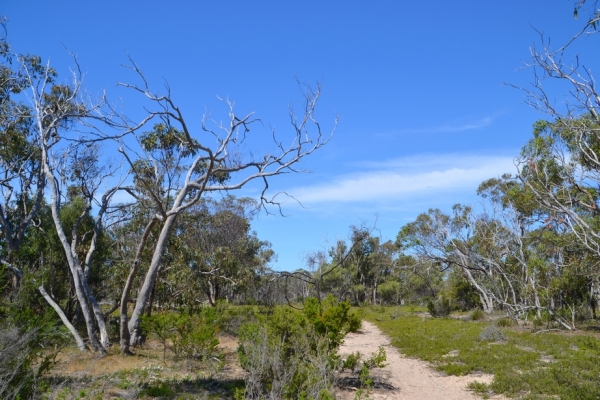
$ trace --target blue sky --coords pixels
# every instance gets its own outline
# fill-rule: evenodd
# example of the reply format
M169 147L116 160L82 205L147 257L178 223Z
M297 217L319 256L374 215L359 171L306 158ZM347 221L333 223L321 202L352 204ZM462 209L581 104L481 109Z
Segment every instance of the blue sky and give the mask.
M538 30L562 44L582 27L586 16L574 21L572 0L454 1L345 1L105 1L101 2L5 0L0 10L8 19L8 38L14 50L43 56L67 79L72 60L65 49L77 54L89 92L98 93L105 88L109 97L123 102L125 113L141 116L139 98L119 92L114 83L134 80L133 74L120 66L127 63L128 53L143 70L151 85L161 92L165 80L193 129L198 129L204 109L225 111L216 96L229 97L241 113L253 111L263 122L264 135L273 126L281 136L291 133L287 115L290 102L300 103L301 98L296 79L309 84L322 83L323 93L316 113L325 130L332 128L336 115L340 123L331 142L301 164L309 173L280 176L271 181L272 194L285 190L302 202L303 207L288 199L282 208L287 217L261 215L252 225L262 239L271 241L279 257L273 268L287 270L303 267L303 257L311 251L327 249L339 238L347 238L349 225L375 225L383 239L394 239L400 227L431 207L446 209L455 203L477 204L476 188L482 180L515 171L513 160L522 145L530 138L532 122L545 116L524 104L525 94L502 83L529 86L533 72L522 68L532 46L541 44ZM256 195L257 187L249 186L235 195ZM591 58L591 42L581 56ZM565 94L557 90L555 100L561 102Z

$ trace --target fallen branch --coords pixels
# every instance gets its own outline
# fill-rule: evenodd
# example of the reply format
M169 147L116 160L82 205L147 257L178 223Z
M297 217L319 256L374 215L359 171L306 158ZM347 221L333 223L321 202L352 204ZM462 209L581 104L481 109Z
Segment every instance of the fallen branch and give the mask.
M44 298L52 307L57 313L61 319L64 324L70 332L77 344L78 349L83 352L87 351L86 345L81 337L74 327L70 322L60 307L51 297L45 290L43 286L39 286L38 289Z

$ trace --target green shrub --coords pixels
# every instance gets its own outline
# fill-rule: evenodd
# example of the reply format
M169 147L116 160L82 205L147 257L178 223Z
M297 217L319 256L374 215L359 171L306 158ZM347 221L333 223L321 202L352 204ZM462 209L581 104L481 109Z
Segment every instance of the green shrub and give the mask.
M362 357L361 353L360 352L356 352L348 355L346 359L343 361L342 366L342 371L347 369L353 372L356 370Z
M514 326L515 324L515 323L511 318L507 317L505 317L498 319L496 322L496 326L501 327L507 327Z
M328 337L331 349L339 347L343 338L348 332L359 330L361 323L360 317L355 314L350 313L350 306L349 302L339 302L333 296L329 296L320 302L315 298L307 298L304 304L304 314L319 336Z
M16 327L0 328L0 399L18 399L35 398L43 388L40 378L50 369L53 354L49 353L42 355L39 350L45 344L44 327L25 331Z
M472 285L463 277L455 274L452 274L448 283L449 287L445 295L450 299L454 307L462 311L466 311L481 307L482 305L479 295Z
M333 399L332 389L335 375L344 366L350 369L358 367L358 355L351 356L350 360L342 361L337 351L345 335L352 329L359 329L361 321L359 316L351 312L349 302L338 302L332 295L321 301L314 298L306 299L302 310L284 306L275 308L269 317L258 316L258 322L244 325L240 330L240 345L238 353L241 365L247 372L244 396L248 399L270 398L285 399Z
M474 321L478 321L483 320L486 318L484 311L478 308L477 308L470 313L470 320Z
M171 387L166 383L163 382L157 385L152 385L145 388L141 391L140 395L144 396L155 397L171 397L175 395L175 393Z
M255 316L259 310L257 306L232 306L222 301L217 303L217 309L220 320L221 332L227 334L234 336L238 336L238 332L242 325L252 322L255 322Z
M489 399L489 395L490 389L488 385L482 382L474 381L470 383L469 383L467 387L472 391L479 396L480 396L485 399Z
M16 302L12 303L0 303L0 399L9 399L16 398L24 399L35 398L42 392L46 390L44 376L50 370L53 365L52 361L57 353L71 337L63 326L57 327L56 320L58 319L53 311L42 307L38 309L30 309L21 297L27 285L24 284Z
M436 317L448 317L451 311L451 307L449 299L443 297L439 297L435 302L430 300L427 305L428 310L431 316Z
M385 282L378 286L377 291L380 299L387 304L396 304L399 302L401 290L401 284L396 281L389 280Z
M548 323L543 320L543 319L535 317L532 321L532 324L534 328L539 329L543 327Z
M170 350L174 355L176 360L183 359L205 361L216 354L219 342L217 337L219 330L219 322L216 309L211 308L204 308L194 314L184 313L156 313L149 317L142 317L142 328L157 339L163 346L163 359L166 359L166 351Z
M176 359L184 358L205 361L216 353L219 342L217 337L219 330L219 324L215 308L204 308L201 312L191 315L185 314L181 314L177 320L175 326L176 334L172 337L173 349Z
M159 313L155 313L150 316L143 316L141 322L142 330L150 335L151 335L163 345L163 360L166 359L166 352L169 347L177 319L177 315L169 312L163 312Z

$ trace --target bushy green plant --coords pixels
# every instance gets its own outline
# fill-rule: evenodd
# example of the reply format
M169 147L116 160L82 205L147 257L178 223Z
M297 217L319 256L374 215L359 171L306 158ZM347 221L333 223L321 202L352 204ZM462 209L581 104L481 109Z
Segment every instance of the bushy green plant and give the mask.
M199 312L191 313L156 313L149 317L144 317L142 323L143 329L156 338L163 346L163 359L166 359L166 351L170 350L174 355L176 359L192 359L204 361L216 354L219 342L217 336L219 329L219 322L216 309L210 308L203 308Z
M462 276L453 272L447 284L446 296L450 299L454 307L462 311L467 311L476 308L481 307L481 300L475 288Z
M480 321L485 319L486 317L484 311L478 308L471 312L469 316L470 320L475 321Z
M353 372L356 370L362 357L361 353L359 352L353 352L347 356L345 360L343 360L342 367L342 371L346 369L347 369Z
M151 335L163 345L163 360L166 359L166 352L169 347L171 339L174 335L174 331L177 320L177 315L169 312L163 312L161 313L155 313L150 316L144 316L141 323L142 329L146 332Z
M474 382L469 383L467 387L472 391L479 396L480 396L485 399L489 399L489 395L490 389L488 385L482 382L476 381L472 381Z
M215 307L220 318L221 333L237 336L238 332L242 325L255 321L255 315L259 312L260 308L258 306L244 305L243 306L239 305L233 306L220 300Z
M259 316L258 322L245 325L240 329L240 338L239 356L242 367L247 371L245 398L250 399L268 398L289 399L331 399L335 373L344 365L337 351L347 332L360 326L360 317L350 311L350 303L338 301L331 296L321 301L313 298L306 299L302 310L284 306L275 308L269 317ZM350 367L350 361L346 365Z
M496 326L501 327L507 327L515 325L515 323L512 319L507 317L505 317L498 319L496 322Z
M181 314L177 320L175 328L177 334L173 336L173 351L177 359L180 358L196 359L204 361L215 354L219 341L217 337L219 330L219 323L217 314L215 308L204 308L201 312L190 315L186 314Z
M308 298L304 304L304 314L319 336L328 337L330 348L338 348L344 337L348 332L358 330L361 324L361 320L357 315L350 312L351 305L347 302L338 302L333 296L329 296L320 302L315 298Z
M169 397L174 396L175 393L171 387L171 386L164 382L156 385L151 385L145 388L141 391L140 395L144 396L155 397Z
M378 352L373 354L369 359L365 360L362 366L361 371L359 377L361 384L364 386L370 387L373 383L372 379L371 374L372 369L377 368L382 368L386 365L385 362L387 358L385 350L383 347L379 347Z
M439 297L435 302L430 300L427 305L427 309L431 316L436 317L448 317L451 311L451 307L450 300L444 297Z
M52 361L59 350L69 338L64 327L57 327L55 314L42 306L37 309L30 309L23 299L24 292L32 285L23 284L14 302L0 302L0 399L22 398L23 399L34 398L45 390L44 375L49 372L53 365Z
M379 285L378 290L379 298L387 304L398 304L400 299L400 295L402 290L401 284L396 281L389 280Z

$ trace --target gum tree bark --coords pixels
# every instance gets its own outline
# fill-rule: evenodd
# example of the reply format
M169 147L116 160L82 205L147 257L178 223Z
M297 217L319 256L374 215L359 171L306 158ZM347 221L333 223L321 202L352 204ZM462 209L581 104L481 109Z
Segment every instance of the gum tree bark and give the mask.
M128 324L128 308L129 298L132 286L141 262L141 255L150 235L151 231L158 221L158 218L153 218L148 224L145 229L141 240L137 248L135 258L129 275L122 293L120 308L120 346L122 354L127 355L131 355L133 354L130 349L130 330Z

